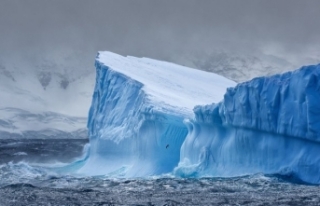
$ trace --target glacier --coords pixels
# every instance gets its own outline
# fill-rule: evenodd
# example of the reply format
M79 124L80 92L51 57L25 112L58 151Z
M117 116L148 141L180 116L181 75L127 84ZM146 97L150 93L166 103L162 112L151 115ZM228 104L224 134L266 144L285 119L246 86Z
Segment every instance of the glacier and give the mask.
M231 177L258 173L269 174L277 174L296 180L316 184L320 184L320 91L319 81L320 65L303 67L298 70L268 77L261 77L239 84L218 75L148 58L125 57L109 52L99 52L96 58L96 82L87 124L90 140L90 150L87 158L78 172L83 174L131 177L140 177L169 174L181 177Z

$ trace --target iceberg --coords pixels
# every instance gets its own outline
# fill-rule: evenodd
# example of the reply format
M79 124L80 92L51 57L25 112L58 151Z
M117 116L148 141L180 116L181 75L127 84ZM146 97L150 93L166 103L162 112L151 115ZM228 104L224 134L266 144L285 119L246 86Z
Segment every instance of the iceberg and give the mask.
M194 107L195 119L187 122L188 128L188 135L181 148L181 160L174 172L179 176L221 176L225 177L259 173L280 175L294 181L301 181L314 184L320 184L320 80L320 65L315 66L307 66L295 71L269 77L260 77L228 89L221 103Z
M194 105L221 101L227 87L235 86L234 82L216 74L188 68L171 63L144 58L125 57L109 52L100 52L96 59L96 82L88 120L88 126L90 141L90 155L84 166L78 171L81 173L99 175L111 175L131 177L157 175L172 172L180 160L180 148L188 133L187 127L184 123L184 119L193 118L193 109Z
M303 67L298 70L268 77L261 77L239 84L215 74L189 68L166 62L145 58L125 57L109 52L99 52L96 59L96 82L87 124L90 140L90 151L83 165L78 172L83 174L134 177L141 177L157 175L170 174L180 177L226 177L246 175L258 173L280 175L295 180L316 184L320 184L320 84L319 79L320 65Z

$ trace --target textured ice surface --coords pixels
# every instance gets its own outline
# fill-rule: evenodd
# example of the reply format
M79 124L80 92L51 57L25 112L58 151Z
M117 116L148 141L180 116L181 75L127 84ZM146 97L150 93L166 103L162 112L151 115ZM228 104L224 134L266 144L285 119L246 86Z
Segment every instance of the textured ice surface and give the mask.
M284 175L295 180L300 180L311 183L320 183L320 80L320 65L303 67L295 71L269 77L256 78L251 81L240 84L233 88L229 88L221 103L204 106L198 106L194 109L196 117L195 121L186 121L189 131L181 150L181 161L179 166L176 170L176 174L184 176L233 176L256 173L274 173Z
M296 71L268 77L261 77L237 85L233 82L215 74L207 73L168 63L144 58L124 57L108 52L100 52L96 60L97 76L91 109L90 109L88 125L91 146L89 158L79 172L90 174L99 174L130 177L156 175L171 173L177 176L188 177L220 176L227 177L258 173L283 175L295 180L300 180L311 183L320 183L320 106L319 65L304 67ZM205 106L195 106L209 104Z
M234 86L234 82L215 74L192 69L170 63L153 60L145 58L125 57L108 52L100 52L96 61L97 74L92 104L89 115L88 125L91 147L90 158L80 172L92 174L102 174L134 176L156 175L171 172L177 165L180 159L180 148L187 134L187 127L182 121L186 118L192 118L194 105L221 101L227 87Z

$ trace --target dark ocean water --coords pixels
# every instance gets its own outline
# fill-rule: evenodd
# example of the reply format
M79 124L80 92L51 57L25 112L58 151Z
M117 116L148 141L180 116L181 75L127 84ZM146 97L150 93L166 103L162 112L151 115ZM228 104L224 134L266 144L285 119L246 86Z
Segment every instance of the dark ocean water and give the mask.
M0 206L21 205L168 205L284 205L320 205L320 187L315 185L296 184L273 176L266 176L259 174L250 176L231 178L217 178L183 179L164 177L152 177L145 179L118 179L101 176L97 177L84 177L58 174L47 166L54 168L75 161L81 157L84 145L87 144L87 140L0 140Z

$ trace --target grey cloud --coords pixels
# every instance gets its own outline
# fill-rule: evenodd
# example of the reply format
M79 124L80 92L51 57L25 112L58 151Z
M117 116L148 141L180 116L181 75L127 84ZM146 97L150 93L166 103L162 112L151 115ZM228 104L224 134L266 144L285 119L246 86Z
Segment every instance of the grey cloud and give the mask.
M320 1L316 0L303 1L299 0L218 0L123 0L0 0L0 56L10 56L31 54L56 53L67 50L80 50L90 54L82 61L92 61L95 52L99 50L108 50L125 55L147 56L160 59L170 59L172 55L178 55L183 52L193 52L210 51L216 48L236 49L245 52L259 50L274 45L282 51L297 54L320 45L319 35L320 31L320 14L318 10L320 6Z

